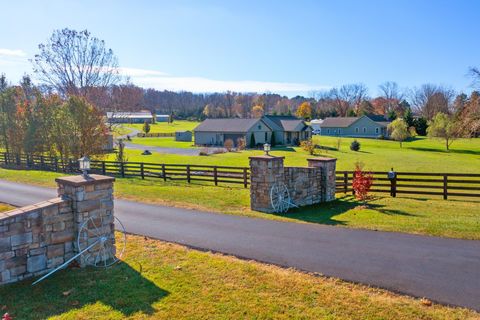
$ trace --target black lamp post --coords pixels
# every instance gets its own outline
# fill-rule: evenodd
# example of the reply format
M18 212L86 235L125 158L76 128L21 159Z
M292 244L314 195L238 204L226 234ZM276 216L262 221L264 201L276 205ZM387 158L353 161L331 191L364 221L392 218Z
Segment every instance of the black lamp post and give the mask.
M83 158L78 159L79 165L79 167L82 172L83 177L86 178L88 177L88 170L90 170L90 160L88 156L81 157Z

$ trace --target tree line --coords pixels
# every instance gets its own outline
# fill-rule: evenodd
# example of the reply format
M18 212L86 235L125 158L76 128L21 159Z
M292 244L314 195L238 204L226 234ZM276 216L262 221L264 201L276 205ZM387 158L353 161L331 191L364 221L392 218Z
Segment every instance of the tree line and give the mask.
M474 91L469 95L456 93L448 87L429 84L410 89L402 89L394 82L385 82L379 86L379 95L371 98L364 84L347 84L324 91L310 93L308 97L296 96L291 98L273 93L242 93L232 92L201 94L141 88L131 83L120 75L118 61L112 50L106 47L105 42L93 36L87 31L65 29L54 31L49 39L38 46L38 52L31 61L39 85L34 85L29 76L24 76L19 84L11 86L3 74L0 78L0 147L10 152L58 155L64 158L100 154L108 133L104 117L106 111L136 111L143 110L172 115L177 118L201 120L206 118L259 117L265 114L280 115L294 115L306 119L345 116L375 115L390 119L403 119L409 131L412 126L419 135L427 134L427 127L439 115L449 123L448 134L454 136L476 137L480 135L480 101L478 92ZM480 71L476 68L470 69L475 88L480 88Z

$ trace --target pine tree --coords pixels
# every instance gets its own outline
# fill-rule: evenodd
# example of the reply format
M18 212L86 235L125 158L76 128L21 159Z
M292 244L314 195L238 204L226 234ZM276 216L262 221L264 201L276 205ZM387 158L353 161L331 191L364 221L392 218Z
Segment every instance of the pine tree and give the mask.
M255 136L253 132L251 135L250 142L250 148L255 148L256 146Z

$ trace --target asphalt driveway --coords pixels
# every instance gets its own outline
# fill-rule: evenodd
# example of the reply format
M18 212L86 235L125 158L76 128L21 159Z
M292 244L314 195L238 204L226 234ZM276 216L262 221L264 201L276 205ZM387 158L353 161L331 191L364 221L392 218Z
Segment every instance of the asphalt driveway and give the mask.
M467 307L480 311L480 241L474 241L423 236L389 232L379 232L320 225L282 222L205 212L147 204L122 200L115 200L115 213L124 224L128 232L186 245L196 248L220 252L240 257L340 278L349 281L367 284L418 297L425 297L441 303ZM27 205L56 196L56 190L20 184L0 180L0 201L19 206Z

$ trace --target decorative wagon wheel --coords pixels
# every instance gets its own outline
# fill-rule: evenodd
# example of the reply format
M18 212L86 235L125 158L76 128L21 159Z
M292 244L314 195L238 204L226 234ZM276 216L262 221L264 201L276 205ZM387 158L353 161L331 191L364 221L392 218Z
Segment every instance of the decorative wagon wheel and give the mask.
M277 182L270 188L270 198L272 207L275 213L283 213L288 211L292 207L297 207L291 200L289 191L287 187L284 183Z
M83 222L79 230L77 238L77 247L79 252L59 266L35 281L32 285L39 283L56 272L68 266L74 260L81 256L85 264L96 267L107 268L117 263L124 253L126 245L126 231L122 222L114 216L112 221L117 223L117 232L121 233L120 241L115 241L115 236L111 229L111 225L103 226L103 217L99 218L90 217Z
M100 221L95 222L96 219L89 217L80 227L77 238L77 246L78 250L83 256L83 262L88 265L95 267L102 267L107 268L118 262L125 250L126 242L126 232L122 223L118 218L114 217L114 220L117 225L117 231L121 233L121 239L117 243L115 240L115 234L111 232L110 227L106 228L103 225L103 217L100 217Z

